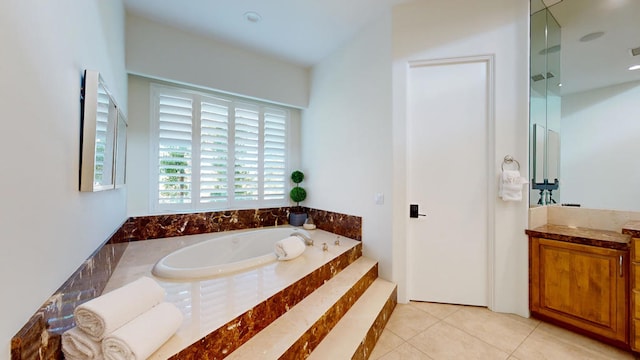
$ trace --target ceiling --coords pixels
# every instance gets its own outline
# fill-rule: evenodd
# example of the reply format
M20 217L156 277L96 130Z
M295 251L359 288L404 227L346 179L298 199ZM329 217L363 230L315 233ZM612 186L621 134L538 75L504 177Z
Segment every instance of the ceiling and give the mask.
M127 11L165 24L277 57L302 66L311 66L319 62L349 40L368 23L380 16L392 6L412 0L324 0L318 1L302 0L190 0L186 1L164 0L124 0ZM634 80L640 80L640 70L632 71L627 70L631 64L640 64L640 56L632 57L629 53L631 48L640 47L640 0L544 0L562 28L561 65L562 94L566 94ZM589 42L578 41L582 36L597 31L604 31L606 35ZM254 23L247 20L244 15L247 11L254 11L261 15L261 21Z
M349 40L365 25L380 16L394 5L409 1L405 0L322 0L315 1L303 0L190 0L186 1L166 0L124 0L126 10L137 15L182 29L258 51L304 66L313 66ZM248 21L243 14L250 11L258 13L262 19L255 23Z
M562 91L563 95L631 81L640 81L640 70L631 71L627 70L631 65L640 64L640 56L634 56L630 55L630 49L640 47L640 0L562 0L549 8L554 17L560 25L562 34L561 47L561 71ZM594 40L585 42L579 40L586 34L603 31L604 35Z

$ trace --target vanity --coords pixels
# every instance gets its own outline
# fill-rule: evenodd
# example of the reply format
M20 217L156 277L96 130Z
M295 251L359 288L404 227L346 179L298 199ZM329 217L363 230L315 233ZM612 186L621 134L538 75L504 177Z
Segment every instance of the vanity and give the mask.
M614 231L564 225L545 224L525 231L529 237L529 307L533 317L564 327L622 348L640 351L640 221L633 221L625 224L620 232Z

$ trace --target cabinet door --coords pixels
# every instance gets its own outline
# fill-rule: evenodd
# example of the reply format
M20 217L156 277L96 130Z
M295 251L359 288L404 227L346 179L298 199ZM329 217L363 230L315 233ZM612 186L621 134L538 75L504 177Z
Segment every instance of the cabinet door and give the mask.
M628 331L628 292L626 268L627 252L545 239L533 238L531 242L531 312L557 320L607 338L627 343Z

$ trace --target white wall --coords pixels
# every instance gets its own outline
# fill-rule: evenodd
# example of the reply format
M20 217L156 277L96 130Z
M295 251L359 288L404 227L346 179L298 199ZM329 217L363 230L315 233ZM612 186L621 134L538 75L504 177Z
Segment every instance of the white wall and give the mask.
M2 244L0 255L0 282L4 288L0 311L0 358L9 359L11 338L49 297L83 262L104 241L119 227L126 217L126 190L116 190L94 193L79 193L80 88L82 72L86 68L100 71L121 107L127 108L127 88L124 61L124 11L121 1L79 0L42 1L22 0L0 2L0 43L3 47L0 63L0 107L3 128L0 132L0 151L4 156L0 186L2 193L0 224Z
M391 279L392 242L391 229L392 191L391 85L391 17L388 13L362 31L345 46L314 67L312 73L310 103L302 118L302 162L308 196L304 206L363 216L363 250L365 255L378 260L380 265L380 276ZM376 193L384 193L384 205L376 205L373 198Z
M127 133L128 137L127 160L127 180L128 196L127 203L129 216L143 216L152 214L150 202L150 186L151 146L150 131L151 127L150 102L150 87L151 83L166 84L174 87L175 84L165 82L134 75L129 75L129 112ZM300 163L300 111L292 108L290 112L291 120L289 126L289 139L290 144L289 165L291 169L298 168ZM195 88L191 88L195 90L202 90Z
M393 129L394 172L393 187L394 194L393 269L394 280L399 283L399 301L406 301L406 235L405 228L408 220L406 212L407 197L405 189L406 175L404 147L406 126L406 74L408 61L437 59L488 54L495 54L495 143L489 151L495 154L491 164L496 188L501 164L505 155L511 155L520 162L523 176L528 177L528 15L529 0L490 0L482 2L482 6L470 6L467 0L434 0L427 2L417 1L395 7L393 13L393 72L394 102ZM528 317L528 270L527 239L524 233L527 223L528 198L516 203L506 203L495 196L490 202L490 213L494 213L494 219L490 225L494 230L493 239L494 243L493 256L495 260L492 266L494 290L489 299L490 308L495 311L515 313ZM452 166L463 166L465 159L451 159Z
M569 95L562 98L561 149L561 185L563 203L578 203L585 207L591 208L640 211L640 169L638 165L638 154L640 154L640 142L637 135L640 131L640 109L638 105L640 97L640 82L632 82Z
M309 72L306 68L271 57L160 24L133 14L126 14L126 65L129 73L194 85L295 107L307 107L309 94Z

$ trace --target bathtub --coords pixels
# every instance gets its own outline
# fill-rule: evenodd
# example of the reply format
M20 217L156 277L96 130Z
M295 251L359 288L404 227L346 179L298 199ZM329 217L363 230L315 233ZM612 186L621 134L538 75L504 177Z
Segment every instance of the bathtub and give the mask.
M302 232L309 237L309 233L299 229L288 227L280 227L234 233L210 239L178 249L160 259L154 266L152 270L153 275L166 279L181 280L220 276L272 262L277 259L273 249L276 242L289 236L295 232Z

